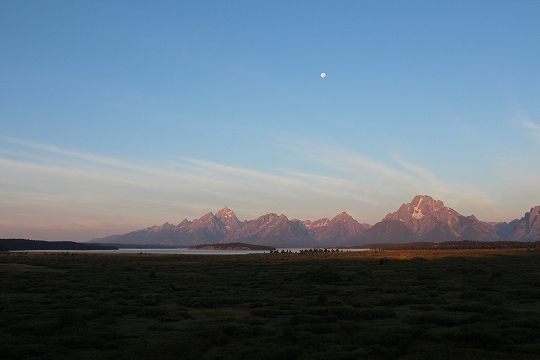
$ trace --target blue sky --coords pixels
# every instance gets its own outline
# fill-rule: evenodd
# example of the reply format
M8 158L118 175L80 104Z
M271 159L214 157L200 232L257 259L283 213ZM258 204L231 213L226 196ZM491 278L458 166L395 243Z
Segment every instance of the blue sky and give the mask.
M417 194L428 194L465 215L474 214L483 221L513 220L540 203L540 40L540 1L43 1L0 1L0 237L81 240L129 231L164 222L177 223L228 206L244 221L269 212L284 213L290 218L317 219L346 211L361 222L375 223Z

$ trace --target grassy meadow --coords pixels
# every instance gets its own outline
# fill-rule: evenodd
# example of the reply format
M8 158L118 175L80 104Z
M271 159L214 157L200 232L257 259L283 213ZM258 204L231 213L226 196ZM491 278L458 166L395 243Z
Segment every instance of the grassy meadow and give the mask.
M227 256L60 253L10 253L0 255L0 359L356 359L538 359L540 355L540 251L528 249L499 249L495 250L426 250L297 254L260 254Z

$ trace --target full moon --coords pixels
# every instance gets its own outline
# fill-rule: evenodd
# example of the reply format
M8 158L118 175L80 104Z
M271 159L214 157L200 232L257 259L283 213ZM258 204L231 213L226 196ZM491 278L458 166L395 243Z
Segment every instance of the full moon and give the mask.
M320 75L321 78L325 78L326 77L326 73L324 72L323 71Z

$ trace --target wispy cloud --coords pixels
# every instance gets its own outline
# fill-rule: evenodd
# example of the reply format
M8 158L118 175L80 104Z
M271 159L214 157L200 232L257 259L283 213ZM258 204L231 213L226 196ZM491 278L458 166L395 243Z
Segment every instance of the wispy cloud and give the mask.
M438 185L438 183L435 179L435 177L432 172L427 169L421 167L412 163L403 160L395 155L393 157L394 161L395 161L405 169L413 173L422 179L427 181L432 184L437 185Z
M341 173L351 175L354 182L358 184L363 188L370 187L374 193L400 195L427 193L436 196L452 192L452 186L444 184L436 179L435 175L430 170L403 159L395 155L391 155L393 162L383 163L344 149L323 147L307 143L300 143L296 140L294 144L284 141L285 146L288 146L311 162L322 164L328 168L337 170Z
M402 158L394 154L389 154L393 161L383 163L339 147L330 148L316 145L310 143L285 138L281 140L283 146L293 149L299 154L312 162L323 164L329 169L335 169L342 173L352 175L352 179L350 178L319 176L311 174L303 175L313 179L326 179L327 189L350 188L355 197L359 197L358 194L369 194L361 197L363 204L376 203L384 203L389 211L395 207L397 201L407 201L417 194L426 194L445 201L446 205L454 207L458 210L471 213L494 215L499 209L489 195L473 184L463 183L446 183L438 179L434 172L429 169Z
M134 229L166 222L179 222L184 218L192 219L210 211L215 211L226 205L234 209L241 218L248 219L269 212L284 213L289 216L307 219L332 216L342 211L347 211L361 221L375 223L402 202L419 193L427 193L436 197L442 195L459 200L456 189L439 182L431 171L395 156L392 163L385 164L346 150L322 147L307 143L289 144L289 155L302 159L305 163L318 165L317 170L308 171L286 168L261 171L199 159L180 157L171 157L169 163L152 165L70 150L23 140L1 137L0 145L0 227L4 229L69 229L69 235L79 229L86 239L94 228L102 237L104 229L110 229L111 234L127 227ZM483 199L482 193L467 192L475 196Z
M536 140L540 142L540 126L530 121L526 120L523 121L523 126L528 129L529 129L531 133L536 139Z
M406 175L386 165L356 153L343 149L324 147L307 142L300 142L296 140L293 142L285 141L284 144L293 150L298 154L303 156L313 162L317 162L346 173L368 179L373 179L389 181L398 178L405 180L410 178Z
M0 199L0 224L5 227L28 226L64 227L69 224L86 228L99 222L104 226L125 226L126 222L140 225L168 221L179 221L185 217L197 217L208 211L214 211L225 205L236 206L248 217L258 209L269 211L280 207L283 211L289 206L297 212L314 197L324 203L330 198L323 199L319 188L299 177L284 172L282 176L196 159L180 158L170 164L156 167L62 149L51 146L4 138L4 142L20 145L19 151L3 151L0 155Z

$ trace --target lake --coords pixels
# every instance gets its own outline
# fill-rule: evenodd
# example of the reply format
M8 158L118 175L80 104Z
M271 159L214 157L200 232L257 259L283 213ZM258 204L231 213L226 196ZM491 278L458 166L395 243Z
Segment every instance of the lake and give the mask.
M186 248L162 249L137 249L129 248L125 249L121 248L118 250L35 250L13 251L11 252L37 252L41 253L45 252L50 253L62 253L66 252L73 253L108 253L115 254L119 253L132 254L160 254L205 255L231 255L254 254L269 253L269 250L190 250ZM310 249L308 248L277 248L277 250L281 252L283 250L298 253L302 250ZM365 251L369 249L342 249L343 252L356 251Z

